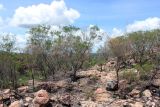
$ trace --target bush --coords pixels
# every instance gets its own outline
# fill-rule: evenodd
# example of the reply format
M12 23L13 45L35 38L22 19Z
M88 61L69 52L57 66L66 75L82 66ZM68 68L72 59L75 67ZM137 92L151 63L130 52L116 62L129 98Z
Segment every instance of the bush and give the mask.
M130 83L134 82L138 80L137 74L138 73L134 71L137 69L126 69L123 71L122 72L120 75L120 79L121 78L125 79Z
M133 67L138 70L140 73L140 79L143 80L148 80L150 78L150 74L154 67L154 65L149 62L147 62L141 66L138 64L137 64Z

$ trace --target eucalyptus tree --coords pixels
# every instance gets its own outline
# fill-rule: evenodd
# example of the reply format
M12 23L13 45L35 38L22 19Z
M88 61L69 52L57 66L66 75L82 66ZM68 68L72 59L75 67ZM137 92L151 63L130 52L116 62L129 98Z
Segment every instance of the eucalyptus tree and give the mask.
M78 78L77 77L76 75L78 70L83 69L83 65L88 61L91 53L93 44L95 40L96 39L103 35L101 35L96 32L99 32L99 28L97 26L93 26L88 29L90 30L85 31L77 27L73 26L65 26L61 29L60 33L62 40L58 39L58 43L61 42L63 49L62 51L63 55L62 54L64 62L66 62L65 66L66 65L68 69L69 72L70 70L72 71L72 75L71 76L73 81L74 81Z
M16 49L15 46L16 40L15 35L11 34L1 34L0 39L0 50L3 51L7 52L11 52Z
M3 88L8 86L12 86L12 88L16 88L17 84L17 77L16 66L16 62L14 58L15 56L13 55L16 55L12 52L16 49L15 46L15 35L9 34L1 34L0 39L0 78L1 78L0 82L0 86L3 87Z
M128 45L128 41L126 36L119 36L121 37L112 38L109 40L108 45L112 53L116 58L117 59L115 68L116 70L117 84L117 90L119 86L119 70L121 69L121 65L124 64L125 64L125 60L126 60L130 52L130 47Z

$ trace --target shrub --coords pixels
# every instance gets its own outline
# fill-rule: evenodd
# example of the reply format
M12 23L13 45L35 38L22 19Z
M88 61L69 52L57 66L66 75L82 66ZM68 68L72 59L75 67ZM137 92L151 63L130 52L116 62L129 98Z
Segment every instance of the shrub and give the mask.
M125 71L124 69L120 75L121 78L128 80L129 84L130 83L134 82L138 80L137 74L138 73L134 71L137 69L125 69Z
M138 70L140 73L140 79L143 80L148 80L150 78L150 74L154 67L154 65L149 62L147 62L141 66L138 64L137 64L133 67Z

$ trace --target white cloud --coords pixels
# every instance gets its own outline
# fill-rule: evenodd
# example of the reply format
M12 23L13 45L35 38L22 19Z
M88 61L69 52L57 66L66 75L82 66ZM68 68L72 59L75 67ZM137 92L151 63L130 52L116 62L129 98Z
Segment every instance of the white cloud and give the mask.
M38 24L52 24L57 25L72 24L75 20L76 19L80 17L80 13L76 10L71 8L68 8L65 3L64 0L55 0L50 4L42 4L34 5L26 7L20 7L15 10L15 13L12 18L10 24L16 26L21 26L25 27L32 26Z
M156 17L151 17L144 20L138 21L132 22L134 23L128 24L125 28L125 30L120 29L116 28L113 28L111 35L111 37L115 37L123 35L124 33L128 33L138 31L144 31L156 29L160 28L160 18Z
M152 18L148 18L144 20L139 21L135 21L134 23L127 25L126 30L128 32L132 32L142 30L142 31L155 29L160 28L160 18L156 17L150 17Z
M113 28L112 32L111 37L115 37L123 35L124 33L122 30L117 28Z
M4 9L4 7L1 3L0 6L0 10Z

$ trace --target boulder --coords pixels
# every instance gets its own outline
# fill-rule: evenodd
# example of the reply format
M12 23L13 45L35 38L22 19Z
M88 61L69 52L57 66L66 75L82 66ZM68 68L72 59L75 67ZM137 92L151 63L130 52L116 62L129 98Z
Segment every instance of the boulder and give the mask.
M144 104L140 102L137 102L130 107L144 107Z
M29 97L26 97L25 100L27 102L32 102L33 98Z
M134 89L128 94L132 97L140 97L140 91L136 89Z
M49 96L47 91L45 90L39 90L39 91L35 93L35 98L33 100L34 105L35 104L42 105L47 104L49 100Z
M11 104L9 107L22 107L23 105L22 101L15 101L12 103Z
M111 81L107 81L106 90L109 91L115 91L119 88L118 87L117 81L113 80Z
M11 103L11 99L8 97L3 97L3 101L2 99L3 104L7 105L8 107Z
M151 97L152 95L150 91L151 90L147 90L143 91L143 96L146 97Z
M26 93L29 89L29 87L27 86L21 86L23 87L19 87L18 90L19 93Z
M3 92L3 94L8 94L12 91L9 89L4 89Z

